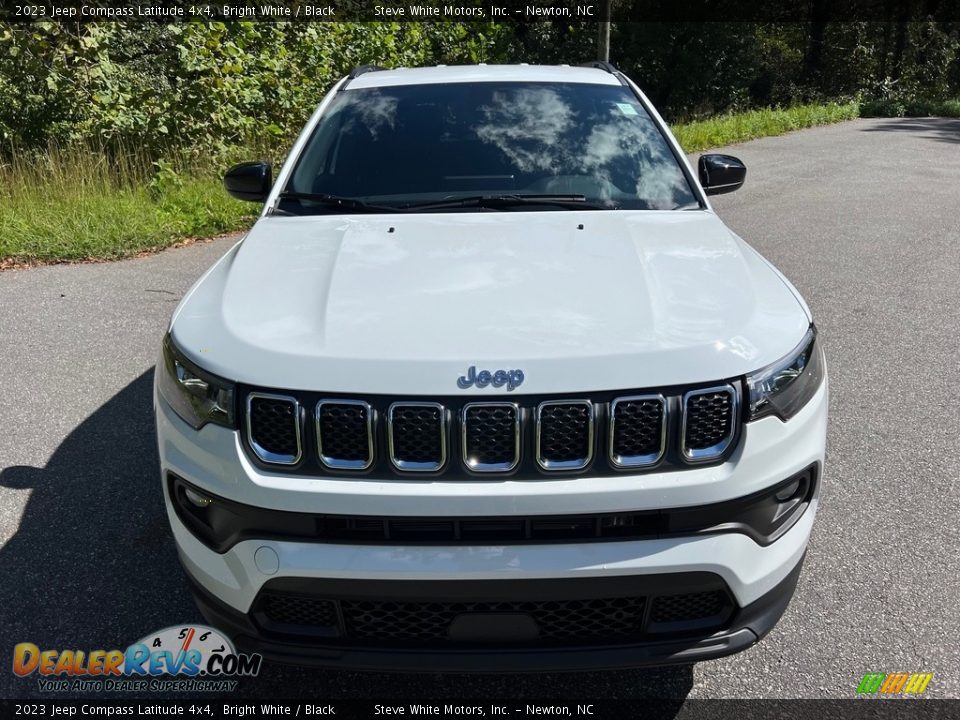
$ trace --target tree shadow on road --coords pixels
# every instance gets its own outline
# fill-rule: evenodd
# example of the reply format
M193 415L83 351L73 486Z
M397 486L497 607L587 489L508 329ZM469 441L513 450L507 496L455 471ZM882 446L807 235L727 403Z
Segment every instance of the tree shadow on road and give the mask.
M123 649L150 631L200 617L184 585L162 502L151 400L153 374L151 370L135 380L85 420L61 443L44 468L8 467L0 475L0 486L31 491L16 534L0 551L0 604L4 618L0 632L3 654L11 653L14 644L29 641L44 649ZM36 684L0 672L0 686L5 697L20 697L25 689L36 690Z
M960 119L937 117L928 117L924 118L893 118L861 129L865 132L889 132L893 131L906 132L920 135L925 139L951 143L960 143Z
M166 518L160 486L152 403L152 370L137 378L74 429L56 450L44 468L9 467L0 472L0 486L31 491L15 536L0 549L0 652L10 661L14 644L28 641L44 649L123 649L151 631L178 624L203 621L189 595ZM493 676L399 675L319 671L267 663L258 678L242 680L234 697L274 699L306 696L328 700L413 697L417 700L467 698L567 699L571 701L600 699L671 698L668 715L674 714L693 685L692 666L637 671ZM0 672L0 697L38 696L36 679L24 679Z

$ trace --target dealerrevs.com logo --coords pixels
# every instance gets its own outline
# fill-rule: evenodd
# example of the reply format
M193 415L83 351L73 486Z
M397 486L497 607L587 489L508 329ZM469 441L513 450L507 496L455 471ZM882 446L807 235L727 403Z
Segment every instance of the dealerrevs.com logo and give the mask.
M176 691L180 692L201 691L221 692L234 690L238 682L235 678L257 676L262 662L262 655L237 653L231 641L214 628L198 625L169 627L146 636L123 650L116 649L106 650L42 649L30 642L17 644L14 649L13 672L23 678L36 677L41 692Z

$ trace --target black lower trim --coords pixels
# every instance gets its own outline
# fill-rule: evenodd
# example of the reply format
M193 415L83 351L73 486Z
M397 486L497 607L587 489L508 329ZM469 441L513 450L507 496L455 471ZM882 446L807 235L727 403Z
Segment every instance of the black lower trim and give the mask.
M534 642L526 635L520 643L467 644L388 646L349 644L342 638L305 634L296 638L264 628L256 613L249 615L233 610L193 583L195 600L207 621L232 637L240 650L261 653L267 660L313 666L405 672L485 672L489 673L594 670L691 663L724 656L746 649L768 633L783 615L795 590L803 563L802 559L786 578L763 597L743 608L732 607L719 629L698 632L688 627L668 628L661 634L649 630L635 641L572 645ZM319 593L324 597L378 598L402 601L418 598L501 599L598 597L646 592L648 597L717 588L717 576L707 573L573 579L500 581L429 581L423 582L284 579L265 584L264 591ZM514 627L527 627L515 622Z
M207 546L221 554L246 539L386 545L436 545L537 544L627 541L731 532L745 534L762 547L771 544L791 528L807 509L817 492L820 465L816 463L764 490L735 499L698 506L612 513L523 516L400 517L343 515L294 512L255 507L213 495L170 473L167 490L180 520ZM204 495L213 502L201 508L189 501L187 490Z

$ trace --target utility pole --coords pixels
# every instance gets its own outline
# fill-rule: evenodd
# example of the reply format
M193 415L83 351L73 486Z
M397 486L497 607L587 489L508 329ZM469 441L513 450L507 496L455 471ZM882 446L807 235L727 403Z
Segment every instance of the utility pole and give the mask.
M601 11L600 20L598 23L598 60L605 62L609 62L610 58L610 30L611 4L612 0L601 0Z

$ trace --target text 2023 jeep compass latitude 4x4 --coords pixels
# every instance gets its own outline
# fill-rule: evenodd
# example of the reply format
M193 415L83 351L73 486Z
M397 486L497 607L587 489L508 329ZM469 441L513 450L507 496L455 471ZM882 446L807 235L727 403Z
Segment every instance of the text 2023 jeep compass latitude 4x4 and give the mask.
M345 667L495 671L618 667L695 661L743 650L764 635L780 618L795 588L815 514L825 452L827 385L822 351L807 307L787 280L719 220L706 196L739 188L746 170L734 157L701 157L698 182L663 121L635 85L609 65L589 67L484 66L386 70L359 67L320 103L275 180L264 162L236 166L225 178L230 193L266 204L254 228L199 280L174 313L156 373L156 415L164 494L180 556L204 615L244 647L278 659Z

